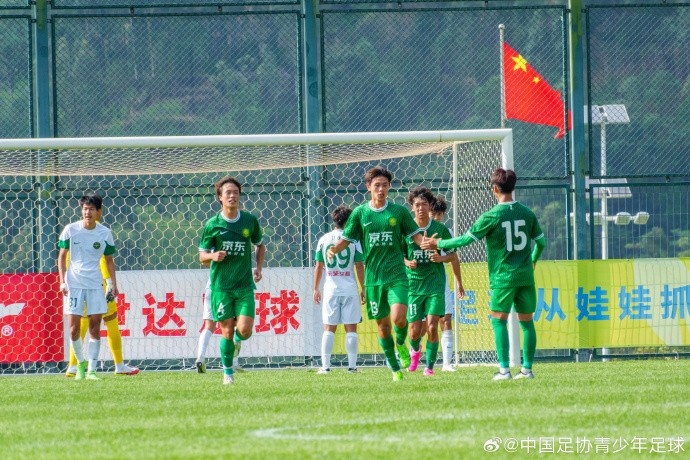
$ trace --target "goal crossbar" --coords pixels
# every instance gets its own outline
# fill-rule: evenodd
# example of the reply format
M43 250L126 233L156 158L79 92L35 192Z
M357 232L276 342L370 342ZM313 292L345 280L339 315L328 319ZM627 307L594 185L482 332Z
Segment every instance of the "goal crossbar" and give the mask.
M440 153L458 143L477 141L499 141L512 157L512 131L508 129L384 132L280 134L194 136L106 137L0 139L0 175L49 176L146 174L167 174L250 170L327 165L374 159L378 160L431 153Z

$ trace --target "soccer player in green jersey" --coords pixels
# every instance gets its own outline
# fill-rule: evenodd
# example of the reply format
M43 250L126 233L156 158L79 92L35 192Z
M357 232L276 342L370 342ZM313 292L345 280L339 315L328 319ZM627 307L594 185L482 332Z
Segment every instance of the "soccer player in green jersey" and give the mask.
M523 360L521 372L514 378L533 378L532 367L537 340L533 320L533 314L536 308L536 290L534 278L534 271L537 262L545 246L544 236L536 217L530 209L514 200L512 195L517 179L514 171L498 168L492 173L491 180L493 192L498 201L497 205L480 216L470 229L463 235L450 239L426 238L420 247L427 249L445 249L462 247L485 238L491 293L491 313L499 364L499 372L495 374L494 380L508 380L512 378L509 367L509 343L507 321L511 306L515 308L523 335ZM530 240L535 242L533 249Z
M436 250L423 250L411 238L407 238L405 263L409 286L407 318L410 328L411 363L408 369L411 373L416 371L421 357L420 345L424 333L423 320L426 319L428 339L426 345L426 358L427 366L424 371L425 377L434 375L433 368L437 358L439 343L438 327L440 318L445 315L446 305L445 299L446 277L444 262L450 262L453 258L457 263L457 256L453 250L440 255ZM425 234L437 235L443 239L451 239L451 234L446 226L430 218L430 209L436 200L429 188L417 186L410 190L406 199L412 208L415 222Z
M221 328L220 352L224 373L224 384L234 384L233 358L235 350L235 342L246 340L252 335L255 313L255 283L261 280L266 247L263 242L263 232L256 217L249 213L240 209L241 184L233 177L225 177L215 184L216 195L222 206L221 212L207 221L204 226L199 249L199 259L202 264L210 264L211 299L213 320L218 322ZM251 244L256 245L256 267L252 273Z
M408 327L406 316L408 300L408 283L405 271L404 258L405 237L412 238L418 245L422 242L423 236L408 209L387 200L392 180L392 173L379 165L367 171L365 175L365 182L372 200L357 207L348 220L342 236L326 253L329 261L353 242L359 241L363 249L365 260L365 293L368 318L377 320L379 341L389 366L393 372L393 381L402 381L401 365L406 368L410 366L410 355L405 343ZM397 360L395 352L396 344L401 363ZM392 336L393 328L395 333L395 341Z

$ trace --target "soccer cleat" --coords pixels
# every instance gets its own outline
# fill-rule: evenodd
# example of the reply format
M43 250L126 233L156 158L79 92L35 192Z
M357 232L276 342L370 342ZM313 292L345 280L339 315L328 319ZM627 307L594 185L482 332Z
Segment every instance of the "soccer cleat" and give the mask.
M401 367L406 369L410 367L411 361L410 354L408 349L404 344L400 345L397 345L397 349L401 365Z
M402 371L398 370L393 372L393 381L395 382L399 382L403 380L403 375Z
M429 368L425 368L423 374L425 376L432 376L434 375L434 371L433 370Z
M197 371L197 373L204 374L202 373L206 373L206 367L205 363L201 361L197 361L195 364Z
M83 362L78 364L75 377L75 380L84 380L86 377L86 371L88 364L87 360Z
M131 375L129 376L137 375L140 371L138 368L134 367L128 365L124 363L116 367L115 374L118 375Z
M66 377L69 378L75 377L77 373L77 366L68 366L68 367L65 374Z
M348 368L347 372L353 374L359 373L358 369L356 368Z
M248 371L242 367L238 364L234 366L233 367L234 373L244 373Z
M317 372L317 374L325 375L330 373L330 368L320 368Z
M444 365L442 368L442 372L456 372L457 370L456 368L451 365Z
M497 381L508 380L512 379L512 376L510 372L503 373L499 372L495 373L492 380Z
M96 371L92 370L87 373L85 379L88 380L96 380L94 381L102 380L101 378L97 376Z
M410 364L408 368L409 373L410 372L415 372L419 364L419 363L421 356L421 350L415 351L411 349L410 352Z
M235 384L234 383L234 376L231 374L224 374L223 383L225 385Z
M531 370L527 370L527 372L526 372L523 370L522 370L513 378L516 379L532 379L535 377L534 376Z

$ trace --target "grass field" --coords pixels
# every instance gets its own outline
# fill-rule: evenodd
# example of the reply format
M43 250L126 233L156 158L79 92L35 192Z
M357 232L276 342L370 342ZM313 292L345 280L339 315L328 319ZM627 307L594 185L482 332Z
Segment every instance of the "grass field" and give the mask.
M238 374L234 386L222 386L219 371L201 375L191 372L146 372L134 377L103 375L103 381L76 381L59 376L10 376L0 378L0 458L299 458L400 459L501 457L506 458L538 457L539 445L572 450L576 456L590 458L646 458L663 456L652 453L653 439L664 438L666 451L672 438L683 438L683 452L667 456L686 459L690 454L690 360L648 360L599 363L542 364L535 367L535 380L492 382L493 367L464 368L453 374L440 373L429 379L418 373L405 375L403 383L393 383L388 369L367 367L355 376L337 368L328 376L305 370L256 371ZM517 440L519 445L535 441L535 451L519 447L514 454L506 451L508 437ZM498 454L485 453L484 442L494 437L501 438ZM591 452L578 455L578 438L590 440ZM646 449L633 450L634 438L646 440ZM614 455L622 440L630 445ZM610 454L594 451L607 444Z

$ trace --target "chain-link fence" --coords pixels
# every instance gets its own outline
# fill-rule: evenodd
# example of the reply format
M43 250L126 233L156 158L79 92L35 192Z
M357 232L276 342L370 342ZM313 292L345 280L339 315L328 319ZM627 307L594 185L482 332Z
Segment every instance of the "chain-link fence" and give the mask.
M292 0L183 1L57 0L42 2L0 0L0 134L2 138L273 133L303 132L313 125L326 132L495 128L502 124L502 71L510 70L503 63L498 25L504 25L505 41L520 55L514 66L536 71L533 83L546 83L562 97L561 118L568 118L570 67L567 1L416 2L333 0L315 2L313 16L306 3ZM690 110L690 62L688 58L690 6L680 2L644 1L626 2L583 1L583 73L572 77L584 87L585 123L574 119L573 130L555 140L556 127L508 119L505 123L514 133L515 168L520 178L518 197L537 211L548 240L545 259L574 259L573 203L584 197L587 228L585 245L588 258L686 257L690 227L688 191L687 121ZM40 272L47 242L55 241L61 224L75 219L74 198L84 190L100 191L120 215L111 223L123 243L119 263L126 270L186 268L196 266L195 256L183 246L194 245L198 236L194 223L206 216L214 175L191 174L182 176L1 177L0 182L0 216L4 235L0 242L2 273ZM269 267L309 266L314 233L305 223L313 197L311 170L294 169L238 175L250 190L246 205L257 209L277 250L268 256ZM325 192L323 211L347 195L360 202L365 194L359 179L366 165L325 167L317 174ZM408 182L394 184L394 196L420 181L449 196L447 175L410 173ZM182 245L161 251L144 250L129 242L150 236L166 240L173 233ZM580 166L588 177L586 189L574 188L570 180ZM585 138L585 151L571 154L569 142L574 137ZM37 62L45 65L48 74L36 72ZM327 211L322 212L320 229L326 228ZM277 204L270 211L260 205L266 202ZM287 205L300 204L288 215ZM393 170L403 165L391 160Z

